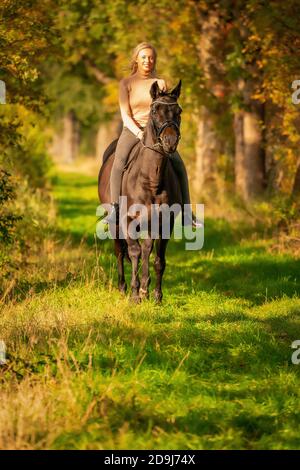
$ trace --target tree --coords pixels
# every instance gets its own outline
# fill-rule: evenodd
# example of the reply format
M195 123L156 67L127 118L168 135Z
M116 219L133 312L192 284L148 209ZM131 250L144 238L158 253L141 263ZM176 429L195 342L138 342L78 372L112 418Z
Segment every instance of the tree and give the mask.
M257 0L250 2L234 2L233 17L233 33L231 39L233 51L229 57L229 73L233 78L233 107L235 116L234 125L236 140L236 152L235 167L237 192L245 199L262 193L266 186L277 188L286 192L290 192L296 165L297 152L296 148L299 143L299 126L297 126L297 117L299 113L291 104L290 82L294 79L300 64L299 57L295 52L300 40L300 25L299 16L295 14L297 9L297 2L293 0L284 3L275 1L268 2ZM272 171L267 172L268 166Z

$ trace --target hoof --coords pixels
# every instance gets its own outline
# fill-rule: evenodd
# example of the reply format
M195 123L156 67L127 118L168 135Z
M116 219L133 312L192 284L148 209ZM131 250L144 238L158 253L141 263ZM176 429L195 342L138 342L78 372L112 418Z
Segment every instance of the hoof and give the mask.
M133 303L137 304L141 303L141 298L137 295L131 295L131 297L130 298Z
M127 285L125 284L120 284L118 287L119 291L124 294L126 294L127 289Z
M140 288L139 295L140 299L142 300L149 299L149 294L148 290Z
M131 301L132 301L137 304L141 302L141 300L139 296L139 291L135 289L135 290L132 291L131 296Z
M161 291L154 290L154 298L156 303L159 304L163 301L162 300L163 296Z

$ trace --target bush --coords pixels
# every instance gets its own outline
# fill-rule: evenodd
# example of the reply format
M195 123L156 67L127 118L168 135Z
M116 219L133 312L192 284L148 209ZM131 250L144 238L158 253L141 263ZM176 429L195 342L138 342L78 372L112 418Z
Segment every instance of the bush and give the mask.
M13 174L28 180L31 188L44 188L48 186L49 178L49 172L52 166L52 162L47 152L47 135L42 117L30 111L19 105L6 105L0 112L1 121L0 128L1 137L0 146L0 163Z
M0 267L2 276L0 282L0 293L6 289L7 282L13 280L22 266L27 263L32 254L38 254L42 249L44 237L48 236L49 228L52 222L52 215L48 208L51 204L49 171L51 167L51 161L46 151L47 136L42 124L38 119L37 115L20 106L7 105L1 109L0 136Z

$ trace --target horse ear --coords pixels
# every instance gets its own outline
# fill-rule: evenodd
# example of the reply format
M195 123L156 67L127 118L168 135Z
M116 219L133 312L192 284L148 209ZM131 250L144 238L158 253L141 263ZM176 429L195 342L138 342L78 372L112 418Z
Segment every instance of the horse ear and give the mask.
M177 100L179 98L181 90L181 80L179 80L179 82L176 87L172 90L170 94L175 96Z
M155 100L159 95L160 90L158 84L158 83L156 80L152 85L150 89L150 94L153 100Z

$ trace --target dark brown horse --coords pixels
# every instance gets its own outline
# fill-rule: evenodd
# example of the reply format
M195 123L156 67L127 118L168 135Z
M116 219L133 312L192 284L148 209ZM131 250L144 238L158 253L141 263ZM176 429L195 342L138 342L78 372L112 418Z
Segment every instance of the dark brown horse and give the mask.
M181 82L170 92L162 92L155 81L151 87L150 92L152 99L149 119L144 134L144 141L139 143L132 149L123 175L121 195L127 197L127 204L128 210L125 215L125 224L129 225L132 220L141 220L141 212L139 211L129 214L132 204L142 204L147 208L146 215L148 222L148 237L140 243L138 239L133 239L128 233L125 239L115 238L115 252L118 262L118 282L119 290L125 292L126 286L124 271L124 258L129 256L132 266L132 276L131 281L132 297L136 300L148 297L150 280L149 269L149 259L156 237L156 254L154 265L156 276L156 284L154 295L157 302L162 301L162 279L166 264L165 255L168 239L162 238L162 216L159 217L159 233L155 238L151 232L151 205L156 204L160 205L165 203L170 206L176 203L182 205L182 200L180 184L169 157L176 150L180 136L180 119L181 107L176 103L180 94ZM109 183L116 142L115 140L105 152L98 180L98 187L100 203L110 203L110 187ZM168 220L171 235L174 224L174 217L172 213ZM141 282L140 284L138 270L141 257ZM121 224L122 209L119 217Z

